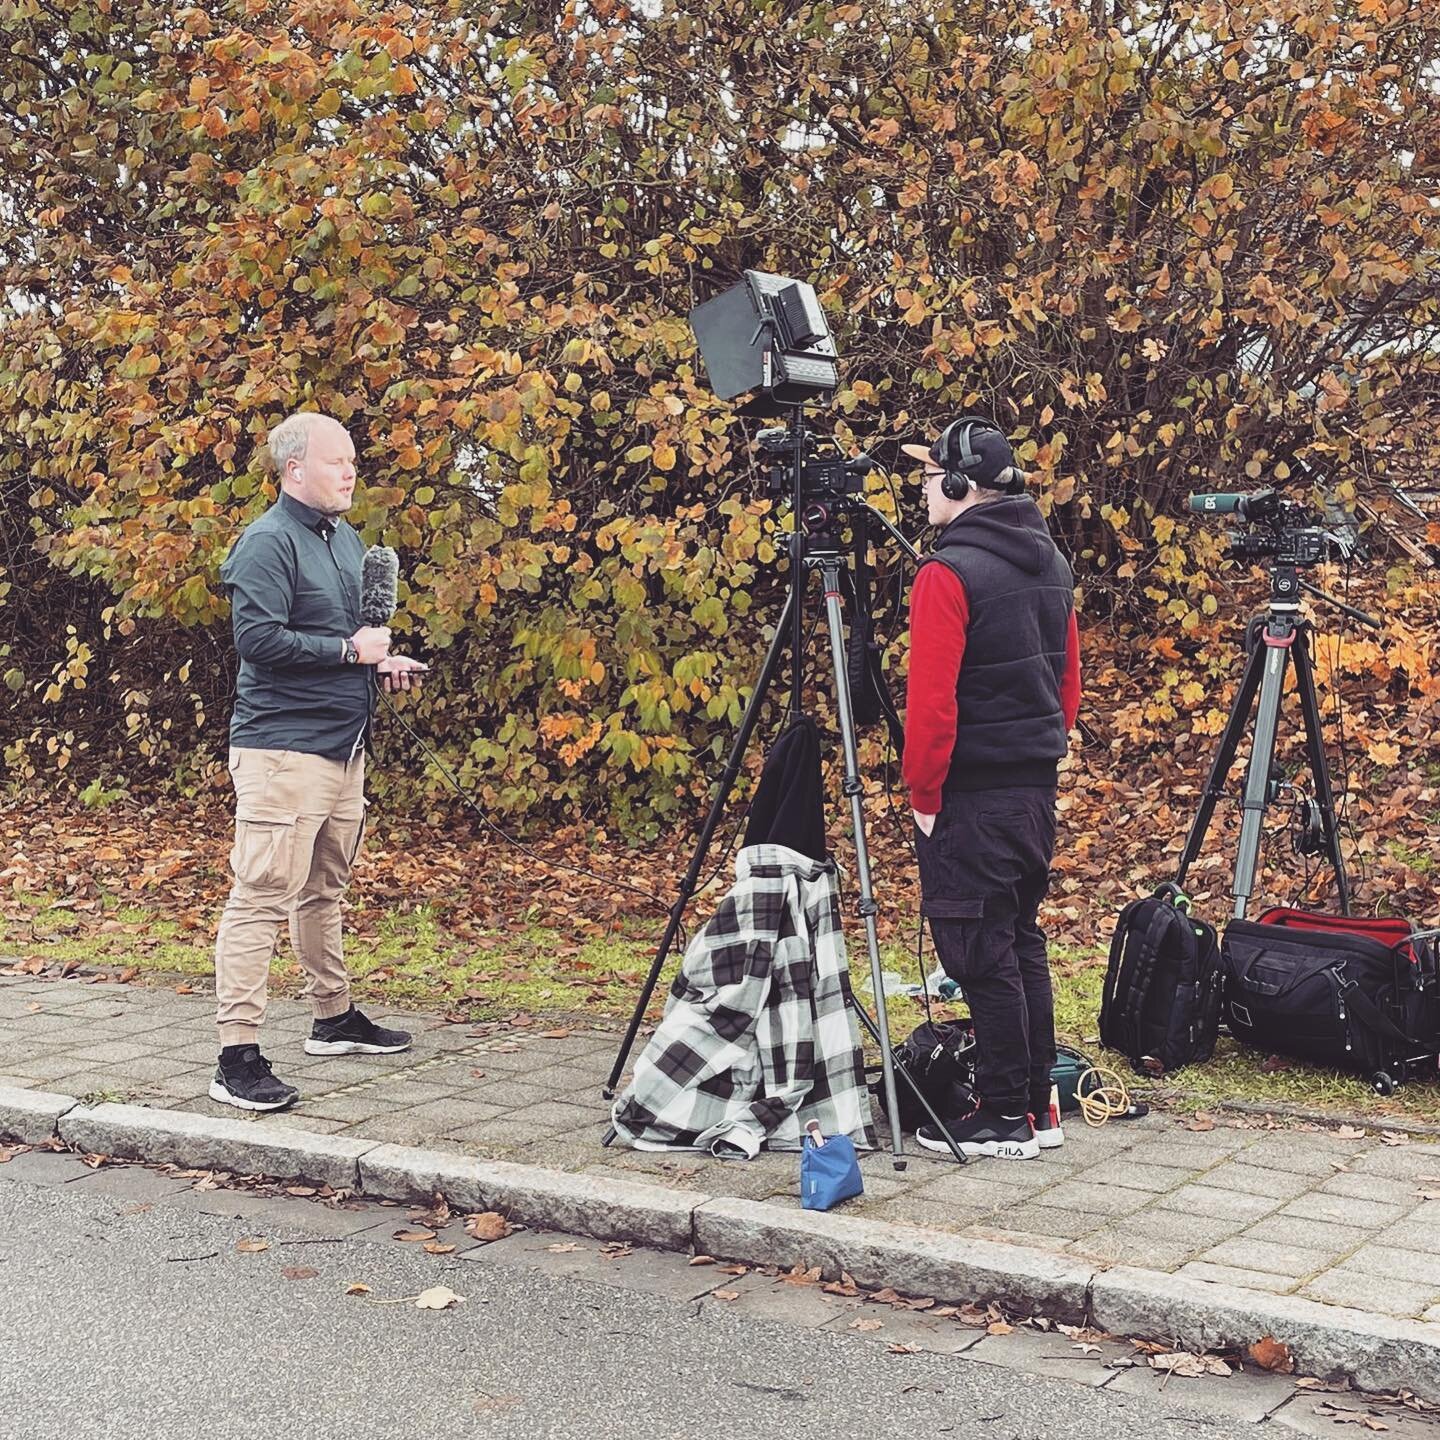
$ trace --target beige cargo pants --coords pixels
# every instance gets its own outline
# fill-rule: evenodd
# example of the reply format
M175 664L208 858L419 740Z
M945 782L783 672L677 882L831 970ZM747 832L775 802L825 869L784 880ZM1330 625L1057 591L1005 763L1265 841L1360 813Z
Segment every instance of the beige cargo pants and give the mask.
M219 1045L256 1044L266 1005L268 976L281 925L288 923L293 947L307 978L305 990L317 1019L344 1014L350 1006L350 982L342 957L341 898L364 836L364 751L347 763L293 751L232 747L228 765L236 793L236 828L230 860L234 881L218 929L215 959Z

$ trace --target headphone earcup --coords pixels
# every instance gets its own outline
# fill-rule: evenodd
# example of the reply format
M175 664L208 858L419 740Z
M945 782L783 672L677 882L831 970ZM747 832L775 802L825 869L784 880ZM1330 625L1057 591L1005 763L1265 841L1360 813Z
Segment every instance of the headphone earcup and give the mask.
M951 472L947 470L942 478L941 485L942 494L947 498L953 501L963 501L970 492L970 480L962 473Z

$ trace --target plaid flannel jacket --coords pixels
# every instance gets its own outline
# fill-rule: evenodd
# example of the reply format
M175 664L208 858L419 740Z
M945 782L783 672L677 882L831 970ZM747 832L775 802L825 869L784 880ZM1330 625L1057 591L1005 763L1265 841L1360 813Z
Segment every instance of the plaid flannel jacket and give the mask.
M712 917L689 944L659 1027L637 1062L632 1083L613 1105L612 1118L618 1137L639 1149L710 1148L725 1141L753 1157L761 1147L799 1150L807 1122L817 1120L824 1135L847 1134L858 1145L873 1145L870 1111L841 925L834 867L779 845L746 846L737 856L737 880Z

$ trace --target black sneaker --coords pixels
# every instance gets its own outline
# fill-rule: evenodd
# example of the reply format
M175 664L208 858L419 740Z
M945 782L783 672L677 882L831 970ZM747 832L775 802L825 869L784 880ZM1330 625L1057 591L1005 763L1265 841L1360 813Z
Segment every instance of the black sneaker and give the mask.
M233 1047L229 1055L222 1053L208 1092L211 1099L246 1110L265 1111L283 1109L299 1099L299 1091L274 1077L269 1063L261 1054L257 1044Z
M311 1036L303 1042L306 1054L328 1056L348 1054L387 1054L400 1052L410 1047L413 1038L410 1033L378 1026L352 1005L348 1012L336 1017L314 1020Z
M1064 1138L1057 1095L1052 1088L1051 1092L1043 1096L1031 1096L1030 1120L1036 1138L1041 1149L1058 1149L1064 1144Z
M1026 1114L1006 1115L982 1103L967 1115L947 1120L948 1130L966 1157L985 1157L1022 1160L1039 1157L1040 1146ZM950 1148L937 1127L925 1124L916 1131L916 1140L923 1149L950 1155Z

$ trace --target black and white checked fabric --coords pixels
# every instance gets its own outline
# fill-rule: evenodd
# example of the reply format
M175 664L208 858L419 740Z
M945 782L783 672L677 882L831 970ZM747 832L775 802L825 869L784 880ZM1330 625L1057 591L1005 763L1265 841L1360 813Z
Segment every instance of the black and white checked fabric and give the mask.
M817 861L782 846L762 844L739 851L736 883L687 949L659 1027L637 1062L632 1083L613 1105L612 1119L618 1138L639 1149L708 1148L725 1141L752 1156L760 1149L799 1149L807 1122L817 1120L824 1135L847 1134L858 1146L874 1144L859 1036L850 1004L850 986L833 863Z

